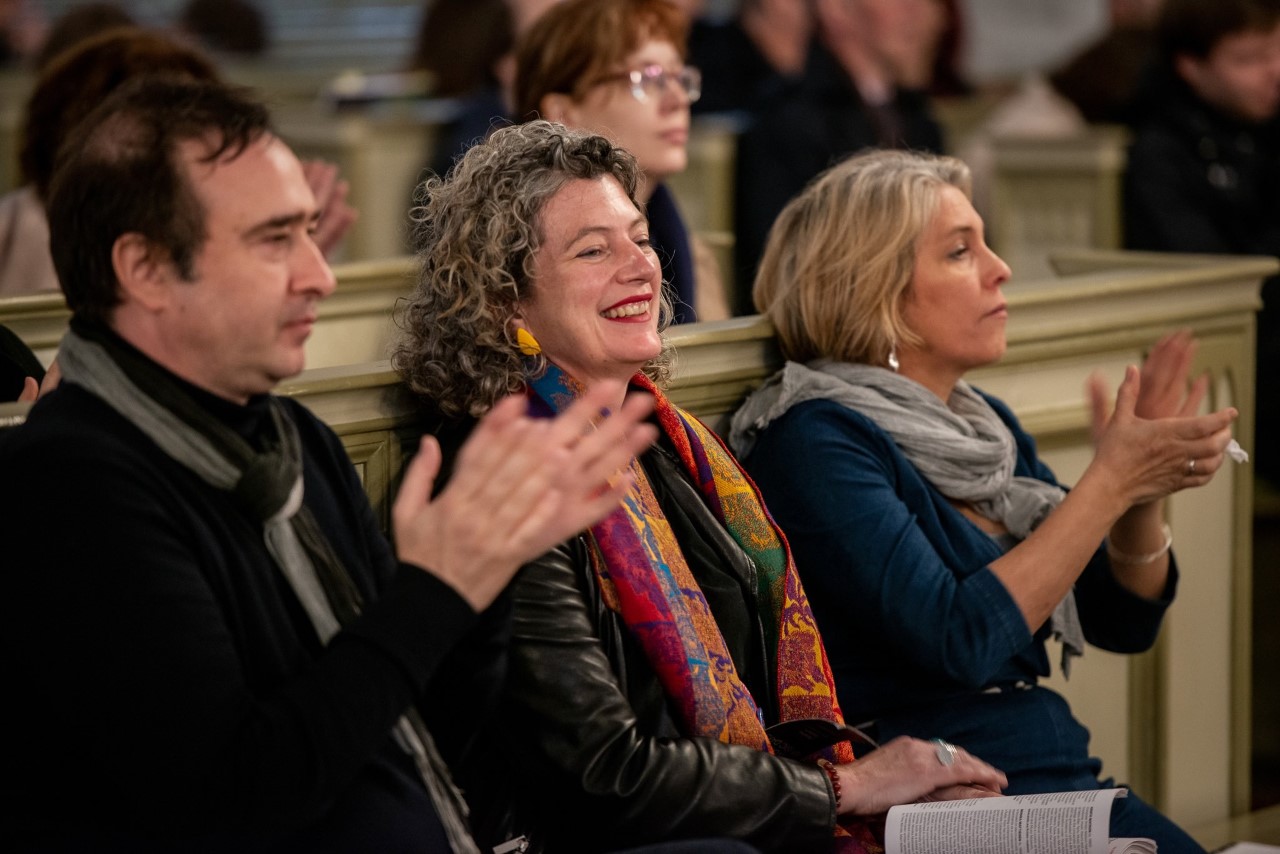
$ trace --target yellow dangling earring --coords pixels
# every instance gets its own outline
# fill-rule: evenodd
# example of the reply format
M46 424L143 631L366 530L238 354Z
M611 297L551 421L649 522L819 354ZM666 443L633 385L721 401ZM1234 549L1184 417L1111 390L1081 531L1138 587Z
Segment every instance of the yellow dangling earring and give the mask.
M530 356L535 356L540 354L542 350L538 341L534 338L532 334L522 327L518 327L516 331L516 342L518 348L523 355Z

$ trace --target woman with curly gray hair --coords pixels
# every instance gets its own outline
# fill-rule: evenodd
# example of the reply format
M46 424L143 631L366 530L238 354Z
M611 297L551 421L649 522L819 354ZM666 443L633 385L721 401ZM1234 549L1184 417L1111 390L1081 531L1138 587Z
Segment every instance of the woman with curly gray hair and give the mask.
M834 692L830 668L787 547L749 481L715 434L666 399L659 386L669 359L660 333L661 269L649 241L648 222L635 197L635 159L605 139L537 121L499 131L465 155L447 180L426 185L418 238L423 270L394 362L417 392L464 426L506 392L523 388L533 414L554 415L586 387L617 380L655 396L659 441L624 473L632 484L621 510L523 568L511 590L514 618L502 721L492 740L493 762L471 763L487 772L465 781L482 826L494 827L493 805L513 804L513 828L561 850L588 851L709 836L739 838L763 849L864 851L876 844L863 817L916 798L985 795L1003 786L1004 775L961 750L902 738L856 761Z
M421 206L415 209L414 244L421 264L417 289L404 313L405 334L391 360L413 390L434 402L443 414L452 417L483 414L500 397L523 388L530 358L522 354L517 339L520 297L529 293L535 273L535 257L542 244L539 215L550 200L571 181L613 178L635 207L639 173L631 155L602 138L570 133L546 121L499 130L490 144L480 146L456 165L453 180L430 178L420 189ZM657 355L644 360L643 370L655 383L664 384L669 372L670 353L661 347ZM660 294L654 305L659 330L669 323L670 308ZM532 353L535 368L545 367L545 357Z

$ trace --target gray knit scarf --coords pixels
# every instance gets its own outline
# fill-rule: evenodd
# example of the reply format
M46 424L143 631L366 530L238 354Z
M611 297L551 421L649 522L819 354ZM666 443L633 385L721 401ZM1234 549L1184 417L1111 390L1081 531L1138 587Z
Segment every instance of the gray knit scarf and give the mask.
M946 403L918 383L889 370L861 364L818 359L806 365L789 362L747 399L732 419L729 440L736 453L743 456L750 452L760 431L796 404L815 399L831 400L870 418L891 437L910 463L945 497L970 504L980 515L1001 522L1018 541L1025 539L1062 500L1064 490L1037 479L1014 475L1017 448L1011 432L985 399L961 380ZM1072 657L1083 654L1084 642L1073 591L1069 591L1050 618L1050 631L1062 644L1062 671L1068 676Z
M215 488L229 492L248 513L262 522L265 545L303 606L322 644L326 643L347 623L359 616L362 606L360 593L304 502L300 441L296 426L276 397L268 398L274 434L260 453L187 394L164 369L134 350L105 328L73 318L72 327L62 342L57 356L64 382L81 386L112 407L158 445L163 452ZM467 808L417 711L411 708L398 720L394 732L398 742L413 758L456 854L479 854L466 825Z

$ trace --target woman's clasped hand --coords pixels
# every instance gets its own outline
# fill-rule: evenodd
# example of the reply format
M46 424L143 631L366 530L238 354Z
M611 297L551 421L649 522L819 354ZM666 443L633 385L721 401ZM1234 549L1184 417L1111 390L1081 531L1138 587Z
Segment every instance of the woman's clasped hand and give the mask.
M937 743L904 736L892 740L853 763L836 766L841 780L840 814L845 815L873 815L886 812L891 806L919 801L947 800L997 796L1005 788L1008 779L1002 772L960 748L951 746L950 761L945 763L940 759Z
M1204 415L1196 414L1205 396L1208 380L1203 376L1188 385L1187 378L1197 344L1189 331L1183 330L1164 337L1154 347L1140 370L1128 366L1116 397L1114 412L1107 413L1105 384L1095 375L1089 383L1097 451L1090 469L1112 486L1117 500L1127 506L1149 502L1185 488L1203 485L1209 482L1222 465L1238 410L1230 407Z

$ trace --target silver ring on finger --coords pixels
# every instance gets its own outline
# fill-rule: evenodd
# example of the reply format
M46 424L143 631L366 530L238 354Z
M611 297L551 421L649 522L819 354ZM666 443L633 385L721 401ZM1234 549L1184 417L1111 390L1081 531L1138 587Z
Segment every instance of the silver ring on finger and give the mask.
M1195 472L1196 464L1196 460L1192 458L1188 460L1187 467L1187 474L1192 476Z
M939 738L931 739L935 749L935 755L939 763L943 766L950 766L954 763L957 753L957 749L954 745Z

